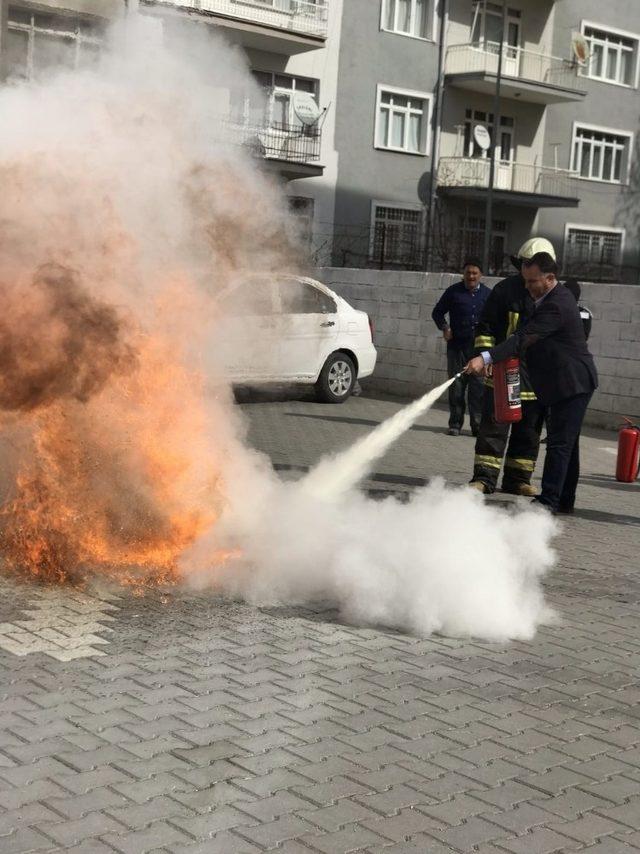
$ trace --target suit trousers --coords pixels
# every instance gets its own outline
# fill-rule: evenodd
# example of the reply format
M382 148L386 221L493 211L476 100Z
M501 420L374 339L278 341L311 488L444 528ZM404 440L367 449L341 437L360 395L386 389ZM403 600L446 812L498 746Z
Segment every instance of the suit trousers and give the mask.
M484 387L482 378L466 374L456 379L449 389L449 428L462 429L464 421L466 405L465 398L468 398L468 405L470 426L474 436L478 431L482 413L482 403ZM466 348L447 347L447 366L449 379L461 371L474 354L472 341Z
M589 392L576 395L546 407L547 448L543 471L541 493L538 500L552 510L570 510L574 506L580 469L579 460L579 436L586 411L593 392Z

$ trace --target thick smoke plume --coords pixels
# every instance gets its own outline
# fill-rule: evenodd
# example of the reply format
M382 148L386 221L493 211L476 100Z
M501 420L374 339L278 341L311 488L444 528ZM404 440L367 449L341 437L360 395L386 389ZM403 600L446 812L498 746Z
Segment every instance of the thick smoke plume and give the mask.
M540 513L504 513L484 507L480 496L439 483L418 493L409 504L370 501L356 490L357 482L397 428L387 428L346 455L324 463L306 479L294 484L280 482L265 459L243 446L243 427L219 368L220 293L246 275L296 271L297 253L288 236L287 210L279 191L257 170L251 158L226 143L224 131L229 93L253 85L240 55L197 30L190 31L183 51L179 32L171 35L171 51L142 31L127 36L97 72L64 75L34 86L4 87L0 92L0 285L4 311L0 331L3 371L0 375L0 523L5 566L49 579L106 575L125 582L185 582L263 604L329 601L349 620L393 626L423 633L439 631L496 638L529 637L548 615L539 581L554 559L549 545L554 524Z
M53 263L39 267L30 282L0 282L0 300L4 309L0 325L0 409L28 411L48 405L62 398L72 398L85 403L103 388L111 375L131 371L135 365L135 352L126 340L127 330L126 325L115 309L84 290L72 270Z

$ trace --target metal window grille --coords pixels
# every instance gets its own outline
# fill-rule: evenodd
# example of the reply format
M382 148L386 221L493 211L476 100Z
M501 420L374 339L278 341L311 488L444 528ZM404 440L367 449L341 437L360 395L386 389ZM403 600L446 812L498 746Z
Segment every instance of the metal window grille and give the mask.
M622 261L622 233L603 230L591 230L569 229L566 242L564 264L564 272L569 275L585 277L596 277L602 279L615 279L619 274Z
M377 261L382 265L386 263L405 264L419 263L421 246L420 239L422 211L413 209L384 206L376 206L373 238L372 243L372 260Z

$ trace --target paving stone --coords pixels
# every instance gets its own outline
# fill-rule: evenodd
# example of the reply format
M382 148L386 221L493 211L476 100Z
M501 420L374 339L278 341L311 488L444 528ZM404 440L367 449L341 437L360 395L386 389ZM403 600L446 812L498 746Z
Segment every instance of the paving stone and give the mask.
M321 603L308 608L259 608L188 589L148 590L141 599L119 590L107 623L96 619L96 605L70 588L41 588L0 575L1 621L14 626L25 645L58 644L63 660L39 651L20 656L0 647L0 829L19 828L0 838L0 854L24 854L28 851L139 854L249 854L270 849L289 854L383 854L470 852L477 854L571 854L572 850L609 854L640 850L640 665L637 491L609 489L615 435L586 433L582 440L584 481L577 515L563 523L558 567L545 581L547 597L562 617L558 624L542 627L533 640L499 644L461 638L419 638L378 628L341 625L335 610ZM361 421L382 422L399 404L361 397L346 402L338 415L305 400L247 405L251 440L276 462L306 466L367 430ZM474 450L469 436L453 444L445 437L446 413L435 408L401 439L375 467L394 491L393 479L423 479L446 471L452 482L465 483ZM89 638L103 655L83 659ZM59 623L60 603L69 615L69 631ZM37 636L25 625L38 619Z
M260 847L267 848L275 848L284 841L298 838L314 830L313 826L308 822L295 816L282 816L274 821L257 824L253 827L243 827L241 831L242 836L247 838Z

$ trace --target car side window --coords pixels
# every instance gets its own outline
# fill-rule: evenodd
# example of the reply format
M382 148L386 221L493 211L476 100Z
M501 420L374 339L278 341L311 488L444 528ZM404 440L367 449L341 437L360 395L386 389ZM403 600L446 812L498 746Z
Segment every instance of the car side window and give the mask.
M243 281L240 285L229 292L220 301L220 305L224 314L228 316L268 316L273 315L274 311L271 282L269 280L256 278Z
M296 280L288 280L280 282L280 289L282 312L286 314L333 314L337 312L337 308L335 300L312 285Z

